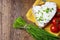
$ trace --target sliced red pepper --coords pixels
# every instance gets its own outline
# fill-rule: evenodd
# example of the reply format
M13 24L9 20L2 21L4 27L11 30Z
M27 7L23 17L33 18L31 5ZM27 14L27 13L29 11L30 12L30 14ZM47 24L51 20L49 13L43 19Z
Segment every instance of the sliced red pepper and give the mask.
M60 12L60 9L57 9L57 12Z

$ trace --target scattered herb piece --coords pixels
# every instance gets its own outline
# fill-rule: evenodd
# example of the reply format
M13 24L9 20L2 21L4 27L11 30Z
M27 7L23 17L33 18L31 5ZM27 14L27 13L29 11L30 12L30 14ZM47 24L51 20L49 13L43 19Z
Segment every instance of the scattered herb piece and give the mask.
M52 12L52 9L50 9L50 12Z
M40 12L40 10L38 10L38 15Z
M47 8L46 11L46 13L49 13L49 8Z
M53 7L52 10L54 10Z
M42 11L45 12L45 10Z

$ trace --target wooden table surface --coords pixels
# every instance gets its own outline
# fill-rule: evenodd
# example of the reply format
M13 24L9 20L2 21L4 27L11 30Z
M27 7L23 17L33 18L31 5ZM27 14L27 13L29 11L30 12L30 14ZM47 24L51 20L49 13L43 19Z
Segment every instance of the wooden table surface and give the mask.
M26 16L26 13L31 6L32 8L32 6L35 1L36 0L0 0L0 40L34 40L26 31L18 29L14 29L12 25L14 20L18 17L21 16L28 22L26 19L25 14Z

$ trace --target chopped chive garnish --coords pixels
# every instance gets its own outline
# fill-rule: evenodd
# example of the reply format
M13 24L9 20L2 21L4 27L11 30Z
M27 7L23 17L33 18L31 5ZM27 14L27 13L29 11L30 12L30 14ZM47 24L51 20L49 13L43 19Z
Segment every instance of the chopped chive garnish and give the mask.
M53 7L52 10L54 10Z
M40 17L38 20L39 21L43 21Z
M52 8L51 7L50 12L53 12L51 11L55 9Z
M51 8L50 11L51 12L52 12Z
M49 10L49 8L46 9Z
M47 13L52 12L52 10L55 10L52 8L49 9L48 7L46 10L42 10Z
M37 16L36 19L38 18Z
M49 8L47 8L46 11L46 13L49 13Z
M42 15L43 17L43 12Z
M38 15L40 12L40 10L38 10Z
M44 10L43 10L44 12L46 11Z
M45 19L44 19L45 21L47 20Z
M46 13L49 13L49 10L46 10Z
M37 20L39 21L43 21L43 17L42 16Z

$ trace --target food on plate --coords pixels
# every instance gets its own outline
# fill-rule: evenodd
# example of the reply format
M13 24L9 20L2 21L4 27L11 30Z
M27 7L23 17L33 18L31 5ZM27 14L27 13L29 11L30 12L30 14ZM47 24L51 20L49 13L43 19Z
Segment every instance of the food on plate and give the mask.
M45 26L54 16L57 10L56 7L57 9L56 3L52 2L46 2L46 3L40 6L33 6L32 10L32 14L33 13L36 20L36 22L40 28L45 27Z

